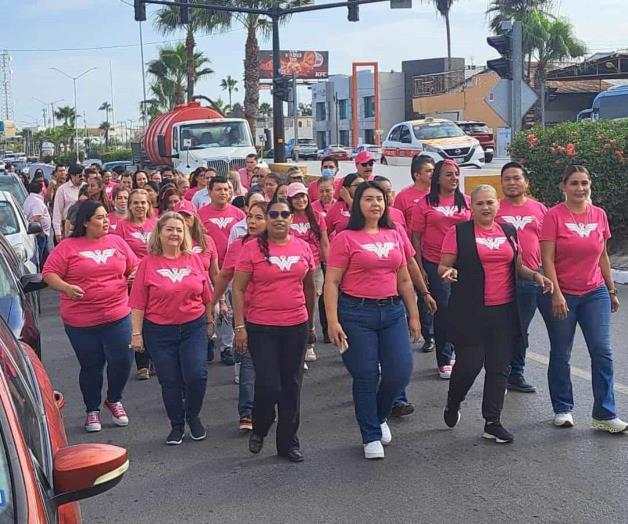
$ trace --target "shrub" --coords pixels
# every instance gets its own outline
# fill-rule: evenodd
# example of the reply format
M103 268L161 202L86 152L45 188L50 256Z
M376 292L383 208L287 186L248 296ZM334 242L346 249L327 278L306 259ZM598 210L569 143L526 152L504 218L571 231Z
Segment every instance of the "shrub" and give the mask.
M614 238L619 239L628 237L628 200L625 195L628 184L628 120L618 121L598 120L600 121L570 122L543 129L537 127L518 133L511 145L510 152L513 159L522 162L529 171L531 190L535 197L548 205L553 205L563 200L558 186L566 166L574 164L584 165L591 173L593 181L592 194L592 202L606 210L613 232Z
M132 160L132 153L131 149L109 149L101 155L101 159L103 163L113 161L128 160Z

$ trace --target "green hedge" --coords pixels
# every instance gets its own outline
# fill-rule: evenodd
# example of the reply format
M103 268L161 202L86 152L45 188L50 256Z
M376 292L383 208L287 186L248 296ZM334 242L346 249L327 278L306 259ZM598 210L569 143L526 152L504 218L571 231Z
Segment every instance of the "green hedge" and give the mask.
M593 175L592 199L594 204L604 208L608 215L615 238L625 238L628 233L628 203L625 192L628 188L628 120L618 121L600 121L570 122L543 129L536 127L519 133L511 144L510 151L512 158L525 164L530 174L531 190L535 197L549 205L553 205L563 200L558 186L565 167L574 164L584 165Z
M103 163L107 162L125 160L132 160L132 153L131 149L111 149L100 155L100 157Z

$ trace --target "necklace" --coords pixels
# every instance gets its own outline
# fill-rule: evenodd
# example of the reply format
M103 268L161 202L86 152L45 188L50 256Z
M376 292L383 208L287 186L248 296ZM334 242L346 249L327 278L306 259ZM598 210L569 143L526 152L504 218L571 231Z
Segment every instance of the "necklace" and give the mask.
M584 223L580 222L577 221L572 211L566 203L564 203L565 207L567 208L572 219L574 224L581 224L585 225L585 226L589 224L589 220L590 206L587 204L585 204L585 210L582 214L586 215L584 217Z

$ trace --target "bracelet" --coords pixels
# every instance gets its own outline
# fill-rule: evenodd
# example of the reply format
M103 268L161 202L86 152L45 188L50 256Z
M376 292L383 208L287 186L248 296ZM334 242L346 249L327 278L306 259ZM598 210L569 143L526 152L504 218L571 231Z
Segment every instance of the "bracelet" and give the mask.
M234 327L234 331L237 331L245 329L246 326L244 325L239 325Z
M422 292L421 295L423 297L425 297L429 295L431 296L431 292L429 291L425 291L427 292Z
M136 332L138 333L132 333L132 336L140 336L143 334L140 332Z
M618 293L617 290L618 289L608 290L609 295L612 295L617 296Z

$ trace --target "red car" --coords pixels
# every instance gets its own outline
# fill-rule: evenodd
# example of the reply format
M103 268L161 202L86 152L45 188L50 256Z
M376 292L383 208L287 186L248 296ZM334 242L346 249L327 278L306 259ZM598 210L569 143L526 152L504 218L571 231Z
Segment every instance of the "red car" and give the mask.
M0 319L0 429L4 446L0 444L0 522L33 523L81 523L80 509L76 501L102 493L119 483L129 465L127 452L124 448L102 444L68 445L60 410L64 404L63 396L54 390L43 366L31 348L24 343L18 342L4 321Z
M487 126L484 122L476 121L457 121L456 123L466 134L475 138L480 142L485 154L485 163L489 163L493 160L495 149L495 143L493 130Z
M326 157L329 156L337 160L341 161L350 160L350 153L345 146L339 145L329 145L324 149L322 153L322 157Z

